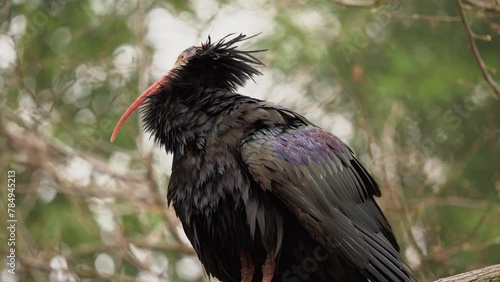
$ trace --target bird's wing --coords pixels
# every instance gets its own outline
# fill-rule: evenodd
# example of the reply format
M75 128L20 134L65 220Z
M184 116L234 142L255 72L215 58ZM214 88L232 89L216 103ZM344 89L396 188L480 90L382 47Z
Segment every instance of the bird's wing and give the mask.
M311 126L291 128L284 125L275 127L269 127L258 130L246 138L241 148L242 158L253 178L263 190L273 192L295 214L302 225L323 247L339 253L374 281L402 281L411 280L411 272L401 259L398 246L389 224L374 200L373 196L380 196L380 191L374 180L357 160L350 149L335 136L317 127Z

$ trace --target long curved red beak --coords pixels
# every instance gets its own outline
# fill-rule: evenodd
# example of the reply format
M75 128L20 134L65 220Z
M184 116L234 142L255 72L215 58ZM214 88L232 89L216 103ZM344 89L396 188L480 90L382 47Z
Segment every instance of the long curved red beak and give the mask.
M128 108L121 117L114 129L111 136L110 141L113 143L121 127L126 120L147 98L149 96L156 94L161 88L165 88L169 86L169 82L168 78L170 74L170 71L168 74L162 77L155 82L135 100Z

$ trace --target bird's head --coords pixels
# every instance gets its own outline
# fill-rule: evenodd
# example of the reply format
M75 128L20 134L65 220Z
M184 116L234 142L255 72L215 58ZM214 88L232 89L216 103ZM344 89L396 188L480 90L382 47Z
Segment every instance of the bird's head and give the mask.
M114 141L122 125L131 113L148 99L156 95L170 95L177 90L183 93L192 93L201 88L205 89L209 88L222 89L229 91L235 91L238 86L243 86L248 79L253 79L253 76L261 74L255 67L258 66L263 66L263 63L254 57L253 53L260 52L266 50L257 50L247 51L237 49L237 43L250 39L256 35L248 37L242 34L235 36L234 34L230 34L216 42L212 42L210 38L199 46L194 46L187 49L179 55L173 67L170 71L155 82L132 103L122 116L116 125L111 137L111 142ZM184 91L191 88L194 91Z

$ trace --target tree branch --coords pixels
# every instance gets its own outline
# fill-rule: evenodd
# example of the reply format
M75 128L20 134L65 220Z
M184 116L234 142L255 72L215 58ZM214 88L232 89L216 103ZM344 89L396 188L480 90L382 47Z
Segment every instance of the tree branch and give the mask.
M17 152L24 154L25 159L20 160L25 164L33 167L37 167L43 170L46 174L59 182L64 183L68 181L60 170L62 166L72 159L76 158L80 158L88 162L92 167L93 171L107 175L116 183L115 188L105 187L101 187L97 185L79 185L75 184L71 187L61 186L57 187L64 190L63 192L67 194L103 197L114 197L142 202L150 205L156 201L154 196L148 188L144 179L138 174L128 172L126 173L119 172L114 169L106 162L97 156L93 156L88 153L84 154L78 152L53 140L47 140L35 132L30 130L25 130L13 127L6 124L0 124L0 129L4 133L8 143Z
M350 7L372 7L376 6L378 2L377 0L371 1L355 1L337 0L332 0L333 3L339 4L343 6Z
M486 267L455 275L437 280L434 282L464 282L483 281L487 281L496 282L500 281L500 264L490 266Z
M494 91L498 99L500 99L500 88L488 72L487 67L482 58L475 42L475 37L466 17L464 8L463 4L461 0L456 0L461 19L466 31L472 51L481 71L484 78Z
M498 12L500 12L500 4L497 4L493 2L495 1L490 1L472 0L467 0L467 2L468 4L484 10Z
M500 205L496 204L492 204L491 202L484 200L466 198L464 197L450 196L448 197L437 197L421 198L411 199L411 205L415 208L419 208L442 207L457 207L471 209L483 209L490 204L490 213L500 214Z
M427 21L432 23L437 22L457 22L462 21L460 17L453 16L439 15L435 15L415 14L417 13L410 14L396 13L392 13L386 12L388 13L390 17L395 18L407 19L418 20L422 20Z

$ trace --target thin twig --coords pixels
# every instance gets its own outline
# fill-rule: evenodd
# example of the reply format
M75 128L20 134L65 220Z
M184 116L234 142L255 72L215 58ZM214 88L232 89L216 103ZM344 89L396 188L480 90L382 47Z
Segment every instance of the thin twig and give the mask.
M332 0L332 2L348 7L372 7L376 6L378 2L377 0L373 1L354 1L336 0Z
M500 205L496 204L491 204L491 202L484 200L466 198L462 197L451 196L449 197L437 197L421 198L417 198L413 199L411 204L414 209L421 208L427 209L431 207L457 207L469 209L482 209L486 206L491 205L489 212L491 213L500 214Z
M480 68L484 78L488 84L492 87L498 99L500 99L500 89L498 85L490 75L488 72L487 67L482 58L476 45L473 32L468 22L465 12L463 4L461 0L456 0L461 19L466 30L470 45L475 58Z
M435 15L412 14L391 13L389 13L390 17L395 18L410 19L421 20L425 20L431 22L456 22L461 21L460 17L453 16Z

